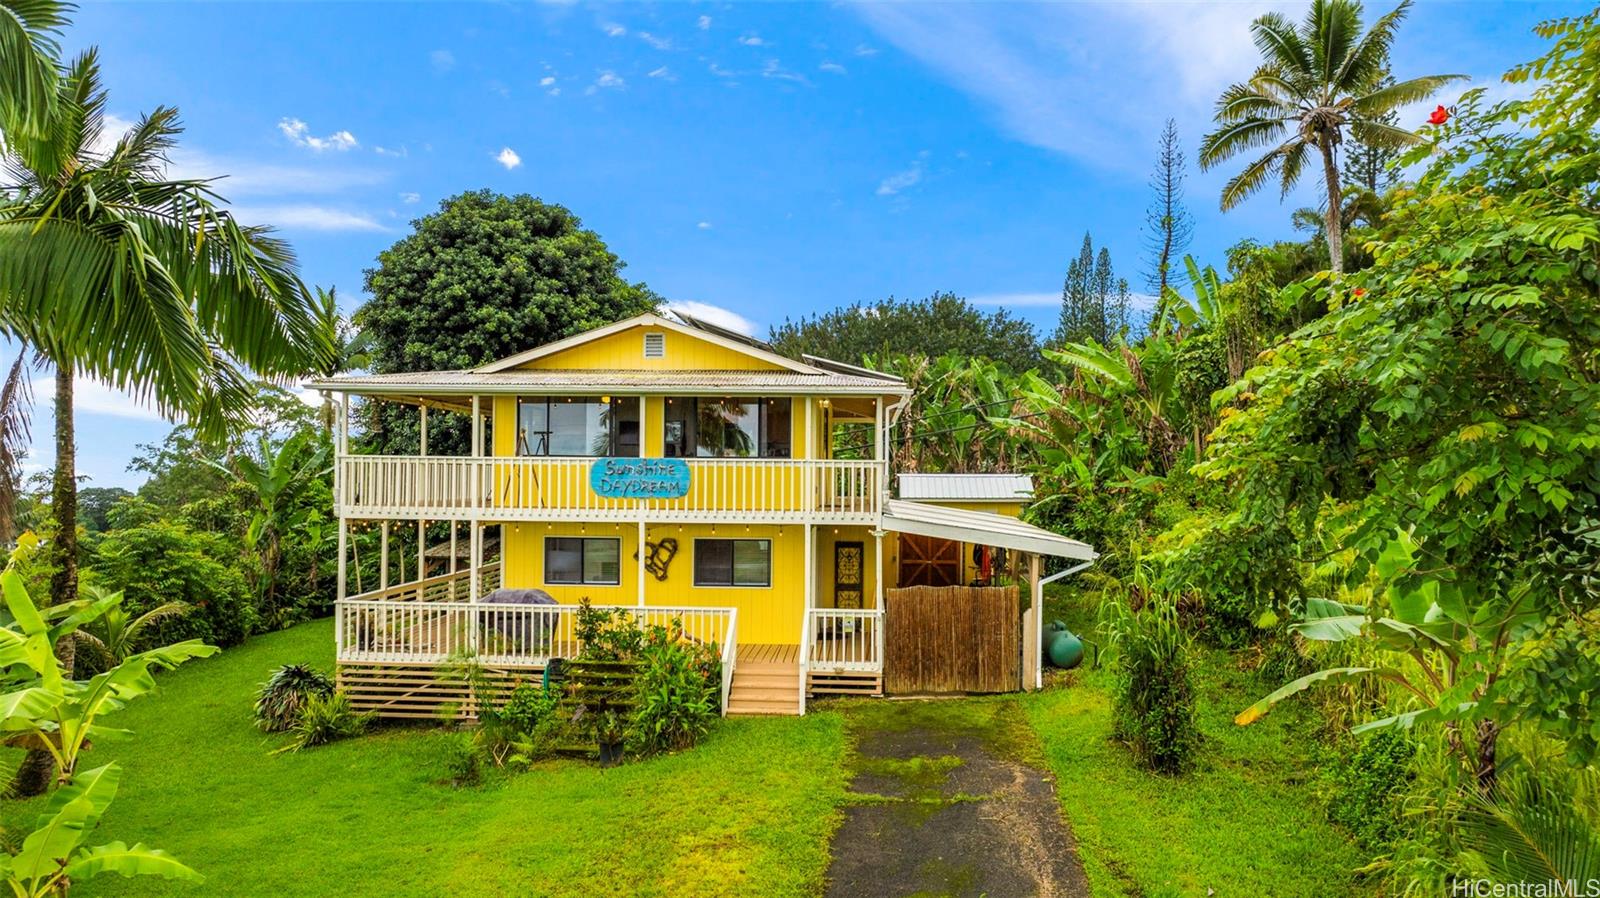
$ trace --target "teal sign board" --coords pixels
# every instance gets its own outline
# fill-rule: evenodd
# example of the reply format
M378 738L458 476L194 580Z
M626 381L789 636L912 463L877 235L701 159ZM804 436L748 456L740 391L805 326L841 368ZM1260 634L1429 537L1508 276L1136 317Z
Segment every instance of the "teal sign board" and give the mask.
M590 486L597 495L608 498L678 498L686 495L690 485L690 471L686 460L677 458L603 458L594 462L590 471Z

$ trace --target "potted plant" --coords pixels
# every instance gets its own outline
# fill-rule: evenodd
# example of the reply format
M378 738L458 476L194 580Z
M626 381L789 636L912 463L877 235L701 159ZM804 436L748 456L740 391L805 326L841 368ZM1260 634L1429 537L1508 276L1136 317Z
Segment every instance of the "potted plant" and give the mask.
M625 717L614 707L602 703L595 707L579 706L573 717L573 723L595 740L599 751L601 767L613 767L622 761L627 726Z

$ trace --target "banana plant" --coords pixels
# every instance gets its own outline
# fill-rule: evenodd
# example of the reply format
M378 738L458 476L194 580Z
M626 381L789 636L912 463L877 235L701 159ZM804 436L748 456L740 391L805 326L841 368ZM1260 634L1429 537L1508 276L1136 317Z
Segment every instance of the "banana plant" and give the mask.
M153 668L171 669L189 659L213 655L218 648L193 640L130 655L118 665L83 682L68 679L54 653L56 641L97 618L122 600L120 594L103 595L98 599L73 603L76 609L62 615L43 615L29 597L19 574L9 570L0 575L0 586L11 622L0 629L0 665L7 691L0 698L0 738L5 745L47 751L56 765L58 784L73 782L80 757L94 739L113 738L127 732L102 725L99 718L156 689Z
M1170 284L1164 288L1154 318L1153 333L1164 334L1175 320L1181 336L1187 331L1199 327L1205 328L1219 326L1223 317L1222 281L1215 269L1209 265L1201 268L1193 257L1185 255L1184 263L1194 297L1193 301L1183 296Z
M122 604L122 592L108 593L92 586L86 589L95 600L109 599L109 605L99 617L84 624L72 634L80 652L85 652L97 659L100 667L110 667L122 662L135 653L147 630L164 621L184 616L193 610L192 606L183 602L167 602L135 617Z
M0 879L17 898L64 898L73 883L111 872L123 876L152 875L171 880L203 881L203 876L166 853L137 843L131 847L120 841L90 847L84 844L116 795L122 770L114 763L85 772L52 794L34 829L15 852L0 853Z

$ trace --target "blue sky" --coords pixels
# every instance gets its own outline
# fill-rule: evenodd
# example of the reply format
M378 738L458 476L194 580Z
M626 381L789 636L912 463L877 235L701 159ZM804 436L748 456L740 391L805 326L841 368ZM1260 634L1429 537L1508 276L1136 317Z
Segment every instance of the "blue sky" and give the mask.
M1049 331L1066 264L1088 231L1110 248L1119 271L1137 284L1154 143L1166 117L1176 118L1191 158L1219 89L1254 68L1248 22L1268 7L1301 16L1303 4L688 4L207 4L170 2L85 5L67 39L71 49L99 45L115 120L129 121L160 103L179 107L189 128L173 167L183 175L230 175L218 187L245 220L275 224L295 244L307 282L338 288L348 310L361 301L362 269L442 198L469 188L528 193L569 206L628 263L627 276L763 335L770 323L856 301L952 290L989 307L1008 307ZM1397 75L1460 71L1502 96L1499 74L1540 50L1530 26L1579 6L1455 2L1420 4L1400 33ZM138 484L125 468L136 443L159 441L169 426L122 397L88 383L79 390L79 468L98 486ZM1215 206L1225 172L1191 172L1187 188L1197 226L1191 252L1221 267L1223 250L1243 237L1288 237L1288 210L1315 201L1314 179L1285 205L1265 194L1224 215ZM33 466L51 465L49 378L40 374Z

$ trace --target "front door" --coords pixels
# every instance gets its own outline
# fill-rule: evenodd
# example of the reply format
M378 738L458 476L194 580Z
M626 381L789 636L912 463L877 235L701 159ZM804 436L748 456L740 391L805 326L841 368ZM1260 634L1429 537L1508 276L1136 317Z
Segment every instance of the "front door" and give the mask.
M901 588L916 586L945 586L960 585L962 581L961 543L955 541L902 533L899 538L899 574L898 583Z
M860 542L839 542L834 544L834 607L838 608L859 609L863 607L864 595L864 544Z

